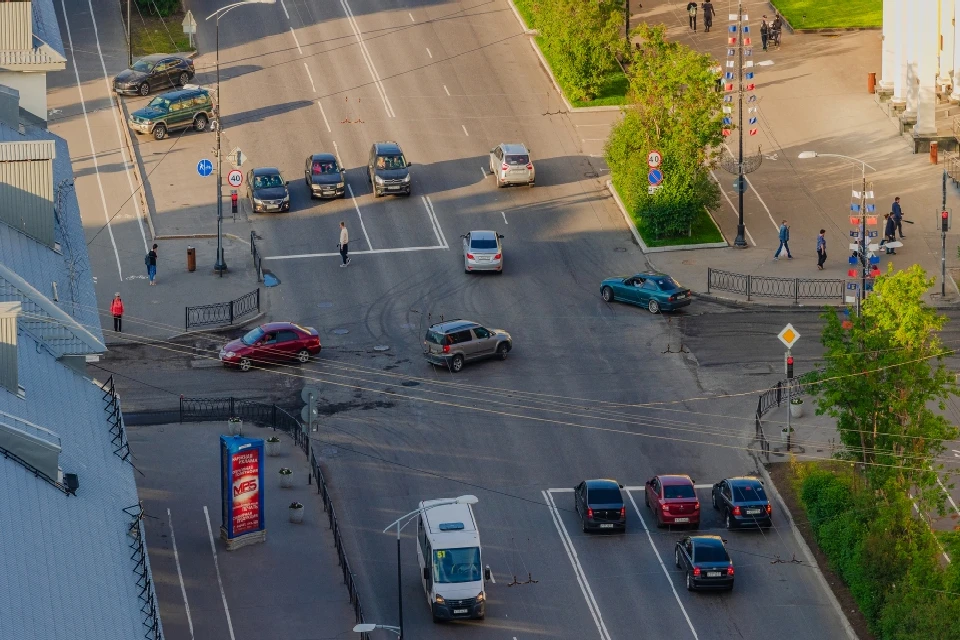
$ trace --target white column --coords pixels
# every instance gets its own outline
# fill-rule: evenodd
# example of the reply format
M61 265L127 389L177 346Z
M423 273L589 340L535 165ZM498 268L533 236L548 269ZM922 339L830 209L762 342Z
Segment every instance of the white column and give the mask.
M932 0L916 3L917 33L918 38L916 72L919 81L917 115L917 122L914 128L914 135L934 135L937 130L935 118L936 104L936 83L938 71L939 38L938 11L938 3Z
M906 100L906 79L907 59L906 50L909 37L908 32L906 0L897 0L894 4L894 15L892 21L896 22L897 27L894 31L895 39L893 43L894 49L894 67L892 71L893 89L892 103L904 104ZM960 4L960 0L956 0Z
M960 36L960 25L956 24L956 17L960 15L960 0L953 0L953 13L955 17L952 27L953 51L953 86L950 100L960 101L960 42L957 41Z
M955 35L954 22L954 12L955 4L954 0L939 0L940 8L940 28L941 48L939 54L939 80L943 83L950 83L954 66Z
M902 28L902 24L898 18L901 4L904 0L883 0L882 37L882 50L881 71L879 85L881 89L892 90L894 85L894 75L898 72L896 68L896 50L899 39L899 32Z
M909 7L909 3L904 1L905 29L905 43L904 88L906 104L905 114L916 117L918 100L917 69L917 63L918 41L920 37L918 11Z

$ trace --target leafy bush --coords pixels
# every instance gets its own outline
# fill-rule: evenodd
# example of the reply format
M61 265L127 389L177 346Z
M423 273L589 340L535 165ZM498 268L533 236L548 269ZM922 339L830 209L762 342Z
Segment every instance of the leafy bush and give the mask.
M169 16L179 11L181 7L181 0L136 0L136 4L141 12L146 15L157 15L163 17Z

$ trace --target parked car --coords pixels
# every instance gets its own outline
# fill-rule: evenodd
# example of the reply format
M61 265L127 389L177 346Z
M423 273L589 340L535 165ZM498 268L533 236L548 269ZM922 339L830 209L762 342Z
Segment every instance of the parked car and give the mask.
M622 486L614 480L598 479L583 481L574 488L575 509L580 519L582 531L587 532L593 530L617 530L624 533L626 529L626 510L621 492Z
M748 526L764 528L772 527L772 505L765 493L762 482L756 478L748 477L733 477L721 481L713 485L712 492L712 500L714 508L720 510L724 515L726 529Z
M704 588L732 590L734 585L734 567L722 539L716 535L687 536L675 544L675 562L678 569L684 571L687 590L692 591Z
M531 160L529 152L523 144L514 144L502 143L490 151L489 162L490 173L495 175L498 188L510 185L528 185L532 188L535 184L535 170Z
M654 514L657 527L661 527L669 525L689 525L693 528L698 528L700 521L700 504L696 494L693 480L688 475L657 475L645 483L645 503Z
M372 186L375 197L381 197L387 193L410 195L411 191L411 178L408 168L413 164L406 160L398 143L391 141L375 142L371 148L368 159L368 180Z
M246 372L253 366L273 362L296 361L307 364L311 357L321 353L321 344L317 330L309 327L305 327L289 322L272 322L260 325L247 333L239 339L229 342L220 350L219 357L224 365L236 366L242 371Z
M601 296L605 302L621 301L647 308L652 313L657 313L661 311L672 311L689 305L692 300L692 292L688 289L682 287L672 278L668 275L660 273L643 273L630 276L619 276L605 279L601 283Z
M310 198L343 198L345 194L345 169L340 166L335 155L327 153L318 153L307 157L305 162L304 175L305 181L310 193Z
M486 270L502 274L503 260L502 246L500 240L505 237L492 231L472 231L461 236L463 249L464 263L464 271L468 273Z
M151 91L162 88L182 86L188 83L195 75L194 62L182 54L152 54L139 59L129 68L119 73L114 79L113 86L116 93L122 94L147 96Z
M429 327L424 338L424 355L430 364L446 366L453 372L460 372L466 362L489 357L496 357L505 361L508 353L512 348L512 339L509 333L498 329L488 329L475 322L457 319L435 324Z
M163 139L169 131L191 127L200 132L205 131L213 115L213 101L209 92L203 89L183 89L157 95L147 105L133 112L128 119L132 129L139 134L151 134L157 140Z
M285 212L290 210L290 196L288 188L289 183L285 181L277 168L269 167L250 169L247 178L247 195L254 212Z

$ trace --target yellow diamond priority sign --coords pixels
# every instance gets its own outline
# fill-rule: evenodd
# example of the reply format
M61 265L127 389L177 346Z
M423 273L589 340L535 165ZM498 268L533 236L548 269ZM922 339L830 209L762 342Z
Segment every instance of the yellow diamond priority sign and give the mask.
M799 333L789 322L784 329L778 334L778 337L783 344L789 349L797 342L800 336Z

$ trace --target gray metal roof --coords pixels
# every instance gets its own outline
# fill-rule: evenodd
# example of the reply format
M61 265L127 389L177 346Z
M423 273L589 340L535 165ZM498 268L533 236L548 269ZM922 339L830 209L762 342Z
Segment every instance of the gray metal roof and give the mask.
M54 7L53 0L33 0L31 4L32 23L30 48L0 49L0 67L7 68L30 67L34 70L48 71L65 69L66 61L64 48ZM0 25L0 29L19 29L19 24Z
M34 46L38 47L44 42L65 61L65 51L54 6L53 0L32 0L33 33L34 37Z
M139 504L132 465L115 455L103 390L42 350L29 336L20 335L18 358L25 397L21 399L0 389L0 411L58 433L62 447L59 464L65 473L78 473L79 489L76 496L68 496L15 461L0 456L0 537L7 552L0 554L0 638L7 639L32 638L46 640L68 637L77 640L127 640L147 637L135 561L131 559L129 529L134 519L122 509Z

